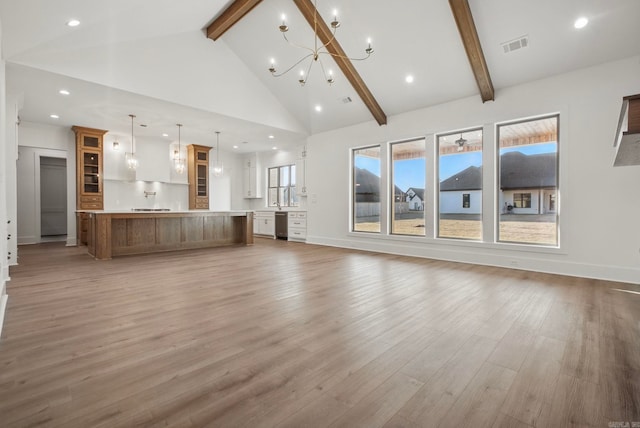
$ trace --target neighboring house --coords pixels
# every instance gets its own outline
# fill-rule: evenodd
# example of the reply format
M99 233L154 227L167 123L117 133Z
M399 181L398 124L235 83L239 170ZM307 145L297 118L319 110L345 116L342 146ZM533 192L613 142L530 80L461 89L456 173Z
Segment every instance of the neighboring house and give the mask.
M470 166L464 170L444 180L440 184L440 213L447 214L480 214L482 209L482 167Z
M355 167L355 193L356 217L378 216L380 213L380 177L376 175L372 172L366 169ZM401 202L405 199L405 195L400 188L394 185L394 201Z
M419 188L412 188L407 189L406 196L406 201L409 205L409 211L424 211L424 197L425 189Z
M541 214L552 213L556 211L556 180L557 174L556 153L529 155L514 151L501 155L500 170L500 186L499 203L503 213L524 214ZM481 214L482 196L481 192L482 178L482 168L472 166L440 182L440 213L456 213Z
M543 214L556 212L557 167L556 154L551 153L528 155L518 152L511 152L501 155L500 178L500 206L503 207L503 212L511 212L515 214Z

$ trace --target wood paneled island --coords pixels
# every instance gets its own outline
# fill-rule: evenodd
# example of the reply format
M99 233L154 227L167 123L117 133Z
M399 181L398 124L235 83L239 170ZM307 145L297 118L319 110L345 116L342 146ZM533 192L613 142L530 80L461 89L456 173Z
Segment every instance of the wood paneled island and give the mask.
M253 211L226 211L222 212L204 211L171 212L161 211L145 211L141 212L131 211L86 211L88 218L87 244L89 254L99 260L107 260L116 256L232 245L253 245Z

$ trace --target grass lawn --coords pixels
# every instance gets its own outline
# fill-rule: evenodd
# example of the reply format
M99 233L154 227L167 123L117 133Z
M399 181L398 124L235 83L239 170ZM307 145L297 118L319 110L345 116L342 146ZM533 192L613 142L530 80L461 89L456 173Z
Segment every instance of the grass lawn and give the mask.
M547 245L556 245L556 223L548 221L519 221L510 219L509 221L500 221L500 241ZM439 237L480 240L482 232L480 220L441 219ZM407 219L405 220L395 220L393 230L394 234L425 236L424 219ZM379 223L374 222L357 223L357 231L378 232L380 228Z

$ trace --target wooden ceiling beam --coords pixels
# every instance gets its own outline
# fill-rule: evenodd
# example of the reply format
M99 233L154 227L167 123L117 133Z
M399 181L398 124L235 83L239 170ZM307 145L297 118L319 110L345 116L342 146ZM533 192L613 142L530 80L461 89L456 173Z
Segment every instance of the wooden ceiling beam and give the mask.
M311 0L293 0L296 5L312 29L317 25L317 34L322 44L327 44L326 48L338 66L349 81L354 89L377 121L379 125L384 125L388 122L386 115L376 100L336 39L334 39L331 31L324 21L320 16ZM316 23L316 16L318 17Z
M236 0L223 11L221 15L212 22L207 28L207 37L215 41L234 25L263 0Z
M482 98L483 102L494 100L494 89L486 62L469 5L468 0L449 0L450 5L464 46Z

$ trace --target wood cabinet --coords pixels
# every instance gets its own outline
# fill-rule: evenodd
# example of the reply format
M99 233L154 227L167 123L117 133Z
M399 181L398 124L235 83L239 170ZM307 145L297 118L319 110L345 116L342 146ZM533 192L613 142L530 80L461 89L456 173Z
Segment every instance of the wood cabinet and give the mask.
M206 146L193 145L189 145L188 149L187 165L188 171L189 197L189 209L209 209L209 157L211 148Z
M76 200L76 205L78 210L102 210L104 205L103 202L103 136L108 131L96 129L74 126L72 128L76 135L76 187L77 191Z
M258 159L257 153L253 153L244 158L243 174L243 198L262 198L261 185L261 174L262 174Z
M76 126L71 127L76 134L76 208L78 211L85 210L104 210L103 180L103 138L107 131L103 130ZM76 219L76 229L77 239L80 244L86 245L87 241L87 230L88 218L85 213L79 212Z
M288 241L305 241L307 232L307 213L302 211L290 211L288 214Z

